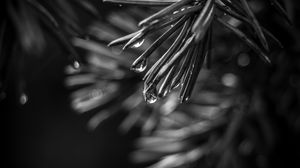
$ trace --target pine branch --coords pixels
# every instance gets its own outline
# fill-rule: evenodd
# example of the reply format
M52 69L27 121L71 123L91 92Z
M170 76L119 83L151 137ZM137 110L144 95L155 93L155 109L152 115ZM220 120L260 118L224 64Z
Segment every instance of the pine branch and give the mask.
M138 43L149 36L152 33L166 27L167 29L164 35L160 37L146 50L136 59L132 65L132 70L139 68L138 72L142 72L147 69L148 60L153 51L157 50L165 41L176 37L169 49L158 60L147 72L144 78L144 96L146 101L153 103L152 99L158 99L167 95L174 87L179 85L181 89L180 100L183 102L187 101L191 96L194 84L202 66L204 60L209 60L210 50L213 46L210 46L209 38L214 35L208 35L210 30L214 26L213 22L217 20L232 31L264 61L268 63L272 63L269 57L269 45L265 35L269 36L281 46L280 42L267 30L260 25L247 1L243 0L239 1L231 1L225 0L219 1L211 0L199 1L189 0L173 1L175 2L150 0L142 1L133 1L129 0L123 2L126 4L135 4L151 6L156 5L160 5L164 6L166 2L171 4L156 13L139 22L141 29L133 33L110 42L107 46L111 46L124 44L123 50ZM238 25L231 25L227 22L228 18L223 15L229 14L231 19L236 19L246 27L254 31L245 33L240 30ZM108 0L104 2L123 3L120 1ZM189 68L194 66L198 68ZM174 76L175 79L171 80Z

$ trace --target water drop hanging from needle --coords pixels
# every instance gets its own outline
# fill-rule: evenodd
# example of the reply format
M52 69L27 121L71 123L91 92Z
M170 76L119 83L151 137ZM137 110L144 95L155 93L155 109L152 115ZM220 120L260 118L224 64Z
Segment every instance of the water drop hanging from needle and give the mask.
M28 96L24 93L23 92L20 96L19 100L21 105L25 105L28 101Z
M148 63L147 58L145 58L139 62L131 67L131 70L136 71L134 72L140 73L144 71L145 71L145 70L147 67L147 61Z
M78 61L74 61L73 63L73 67L76 69L79 69L80 67L80 63Z
M136 44L133 44L131 48L137 48L141 46L142 46L143 42L144 44L144 39L140 41L135 43Z
M155 103L158 99L156 91L156 89L154 88L147 91L144 91L144 97L145 101L149 104L151 104Z

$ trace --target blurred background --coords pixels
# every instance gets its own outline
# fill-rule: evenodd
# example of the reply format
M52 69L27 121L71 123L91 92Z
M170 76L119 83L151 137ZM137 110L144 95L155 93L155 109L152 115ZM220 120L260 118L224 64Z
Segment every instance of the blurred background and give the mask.
M91 116L79 114L71 107L72 101L71 96L73 91L66 84L66 68L74 62L70 55L51 33L44 33L44 40L45 44L43 50L39 51L39 47L34 49L39 54L33 54L23 50L17 50L8 61L1 56L1 69L5 63L7 65L5 73L1 72L1 79L5 77L5 92L1 92L0 110L3 115L2 120L4 133L3 140L5 167L46 168L65 168L140 167L144 166L132 163L129 159L130 154L134 149L134 142L140 135L140 129L135 127L126 134L119 133L119 124L125 118L125 114L114 115L94 130L88 129L87 125ZM245 62L244 57L238 57L226 62L225 54L234 52L232 48L222 50L223 45L218 49L224 52L214 59L215 67L218 71L228 72L237 76L245 92L251 94L254 85L259 85L265 105L266 115L271 124L274 135L274 146L269 153L267 160L263 157L258 157L254 160L261 163L259 167L300 167L299 159L300 153L300 117L299 112L300 96L300 61L299 57L300 49L300 36L299 25L296 19L299 13L299 2L289 0L286 7L289 15L295 23L291 26L287 24L265 3L256 2L257 15L262 24L274 34L282 43L284 47L283 51L275 47L272 57L274 62L273 66L267 66L248 55ZM75 13L81 30L87 30L91 24L108 22L106 18L110 14L116 14L131 7L90 0L92 7L92 14L87 14L76 7ZM20 38L18 30L26 30L26 23L23 23L24 29L9 27L5 31L5 40L0 44L7 43L6 48L17 47L12 42ZM0 18L6 21L11 15L10 7L16 7L17 11L22 7L17 0L1 2L1 11L9 11ZM224 43L229 39L225 36L217 39L215 44ZM76 30L66 26L65 31L72 29L67 37L71 37ZM38 38L38 31L33 34L32 39ZM40 29L48 29L43 25ZM247 168L253 166L245 164ZM155 9L146 9L150 12ZM20 16L26 16L20 12ZM137 16L136 20L142 20ZM122 36L126 34L121 31ZM86 54L80 50L79 53Z
M93 131L87 129L87 123L88 119L80 115L70 108L70 89L65 86L65 67L71 63L67 53L55 39L50 35L44 38L48 41L45 51L36 55L27 54L22 62L24 67L20 69L19 61L13 60L9 66L9 73L6 91L0 106L3 121L4 139L3 147L4 149L4 163L5 167L47 168L88 168L111 167L130 167L127 157L133 137L135 137L136 133L132 133L125 135L120 135L116 128L122 116L115 117L101 127ZM26 97L22 96L17 88L19 88L19 70L22 71L21 75L26 81ZM96 9L102 12L99 18L112 8L110 4L105 6L101 1L95 1L94 4ZM14 28L6 32L10 37L4 43L12 40L16 36ZM1 2L1 11L7 11L7 4ZM8 19L3 14L2 19ZM21 54L16 59L21 58ZM16 1L11 3L18 3ZM87 17L86 15L81 17Z

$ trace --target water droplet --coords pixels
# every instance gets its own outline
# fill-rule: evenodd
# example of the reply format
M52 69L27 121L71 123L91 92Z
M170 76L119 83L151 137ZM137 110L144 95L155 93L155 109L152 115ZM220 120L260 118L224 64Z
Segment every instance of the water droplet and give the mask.
M186 96L182 96L181 99L181 103L187 102L190 98L190 96L188 95Z
M152 104L156 102L157 101L157 97L149 94L148 93L147 100L146 99L147 103Z
M144 71L147 67L147 62L148 62L146 58L145 58L141 60L132 65L131 69L136 72L140 73Z
M124 5L120 4L117 6L121 7Z
M172 27L174 27L173 23L171 26Z
M79 69L80 67L80 63L78 61L74 61L73 63L73 67L76 69Z
M222 79L222 82L225 86L230 87L234 87L236 86L238 81L237 76L231 73L227 73L223 75L221 81Z
M137 48L141 46L143 44L144 40L143 38L141 41L137 42L134 44L133 44L131 48Z
M22 93L19 100L21 105L23 105L27 103L28 101L28 96L24 93Z
M185 93L181 95L180 94L179 101L180 99L180 103L184 103L188 101L189 100L191 95L190 95L186 93Z
M181 11L184 11L185 9L186 8L182 8Z
M155 103L158 99L157 97L157 93L156 88L149 88L151 89L146 89L148 90L144 91L143 95L144 93L144 97L147 103L151 104Z
M173 14L175 14L179 12L180 11L174 11Z

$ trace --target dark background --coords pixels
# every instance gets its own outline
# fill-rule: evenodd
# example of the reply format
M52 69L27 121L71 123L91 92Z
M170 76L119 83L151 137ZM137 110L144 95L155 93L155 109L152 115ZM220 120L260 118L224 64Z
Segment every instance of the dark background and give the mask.
M42 58L36 58L26 61L26 70L27 84L26 90L29 100L24 106L19 103L19 94L15 89L15 77L11 76L6 98L1 103L1 112L4 117L1 117L4 122L3 128L6 133L4 137L5 141L4 146L7 149L5 153L5 161L8 161L8 167L43 168L75 168L124 167L129 167L127 160L128 153L133 136L133 134L125 135L118 134L117 129L118 122L123 116L118 116L113 118L94 131L89 131L86 126L87 118L78 114L70 109L69 91L64 85L64 67L70 63L62 53L53 56L50 52L47 56L52 57L46 61ZM40 65L43 65L41 69Z
M117 129L119 122L123 116L117 116L112 118L93 131L88 130L87 125L88 118L83 115L78 114L70 108L70 100L69 96L71 92L64 84L65 77L64 68L71 63L67 54L56 41L50 36L45 38L50 41L45 51L37 56L27 55L22 61L23 67L20 69L18 60L12 60L9 67L8 84L5 95L5 99L0 102L0 109L2 116L3 144L4 163L5 167L28 168L89 168L112 167L133 167L127 159L128 153L132 147L133 138L138 134L134 131L126 135L120 135ZM29 98L25 105L20 105L20 93L18 89L19 77L20 71L26 81L25 92ZM95 1L96 6L103 17L111 9L118 8L117 6L107 5L103 6L102 1ZM89 19L83 19L83 24L87 24ZM12 34L11 38L15 38ZM1 8L3 10L4 4Z
M103 125L92 132L86 128L87 118L78 114L70 109L69 91L64 85L64 67L70 63L65 54L56 44L52 44L42 57L30 57L26 58L24 69L27 83L26 88L26 92L29 98L28 102L24 105L19 104L19 94L16 89L17 77L12 74L15 74L17 63L13 63L10 67L9 86L6 93L6 98L0 104L0 109L2 116L2 125L4 143L2 143L4 150L4 161L5 167L40 168L75 168L130 167L134 166L127 161L128 154L132 147L132 143L137 134L135 130L127 135L122 135L118 133L117 128L118 123L122 118L122 116L117 116L104 123ZM271 157L271 167L300 167L299 162L299 135L292 131L286 122L281 122L281 118L277 118L276 122L280 139ZM284 43L287 47L298 42L292 39L293 33L284 31L282 27L272 27L275 32ZM99 1L100 10L104 13L112 8L102 6ZM291 51L293 57L299 57L298 52ZM296 23L295 27L299 27Z

